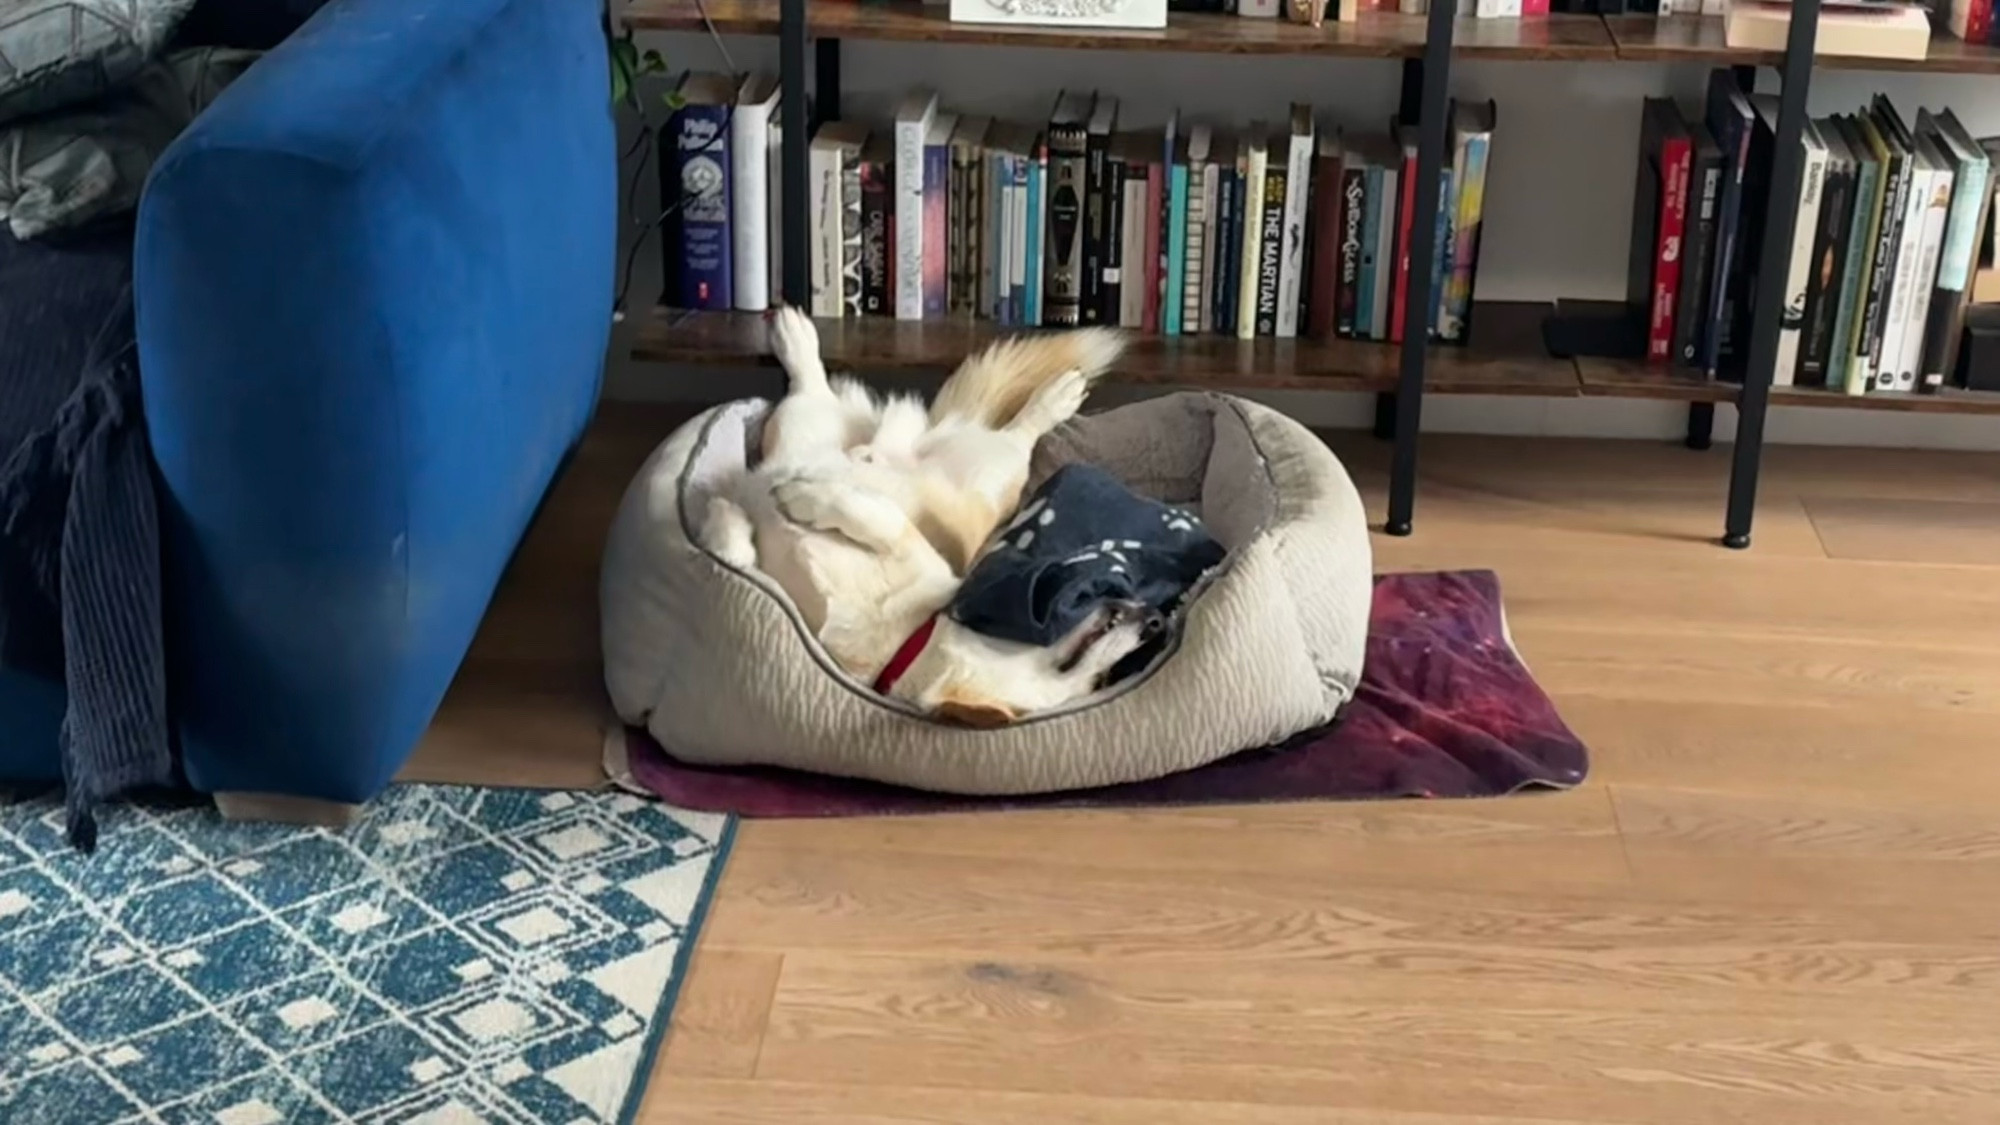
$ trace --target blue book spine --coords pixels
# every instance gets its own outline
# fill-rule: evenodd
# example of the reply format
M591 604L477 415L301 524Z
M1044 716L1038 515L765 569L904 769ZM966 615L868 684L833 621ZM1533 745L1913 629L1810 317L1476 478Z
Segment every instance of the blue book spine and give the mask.
M1723 332L1722 324L1740 224L1745 168L1748 159L1752 120L1748 105L1727 71L1718 71L1711 77L1706 121L1724 155L1723 187L1716 220L1716 248L1705 322L1701 335L1699 367L1712 379L1719 370Z
M728 105L687 105L676 112L673 121L682 198L680 221L683 254L681 306L705 311L732 309L731 159Z
M1026 325L1026 244L1028 237L1026 231L1017 229L1012 234L1009 247L1010 256L1014 245L1021 245L1022 279L1017 281L1009 267L1003 280L1006 290L1011 324ZM1016 196L1023 202L1018 216L1030 230L1034 226L1033 217L1035 213L1027 198L1032 160L1025 156L1016 156L1011 159L1010 173Z
M1188 169L1183 163L1171 167L1168 234L1168 258L1166 266L1165 291L1162 313L1163 334L1171 336L1181 334L1186 241Z
M1446 287L1451 276L1453 256L1453 217L1456 210L1453 199L1453 168L1446 167L1441 170L1440 203L1436 221L1430 311L1426 331L1434 339L1438 333Z
M1382 197L1384 184L1381 167L1370 165L1366 170L1366 183L1360 246L1360 266L1356 281L1355 338L1372 338L1373 315L1377 268L1376 251L1379 241L1384 201Z
M1233 335L1236 292L1230 282L1236 271L1235 265L1240 261L1239 221L1236 214L1238 183L1234 168L1223 168L1220 173L1217 195L1217 214L1211 217L1216 246L1215 272L1211 280L1211 299L1210 322L1214 334Z
M1042 323L1041 267L1043 252L1043 196L1045 189L1046 167L1040 159L1027 162L1027 255L1024 286L1024 324L1039 327Z
M948 195L951 173L951 148L946 144L926 144L924 151L923 209L925 219L923 237L923 309L925 318L942 317L948 313L948 263L950 236Z

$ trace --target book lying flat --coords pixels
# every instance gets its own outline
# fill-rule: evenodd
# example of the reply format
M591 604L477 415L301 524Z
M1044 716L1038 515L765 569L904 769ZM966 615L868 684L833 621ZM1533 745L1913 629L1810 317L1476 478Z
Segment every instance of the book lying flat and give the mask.
M1921 6L1908 5L1891 7L1823 9L1819 19L1815 41L1815 54L1824 55L1912 60L1926 59L1931 30L1928 14ZM1740 0L1729 7L1725 24L1726 43L1730 48L1772 51L1786 50L1791 12L1789 4Z

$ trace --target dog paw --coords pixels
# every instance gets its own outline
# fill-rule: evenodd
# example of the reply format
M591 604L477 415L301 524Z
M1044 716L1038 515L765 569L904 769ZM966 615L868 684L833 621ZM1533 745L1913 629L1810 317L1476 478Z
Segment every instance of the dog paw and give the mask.
M1048 410L1057 424L1068 420L1080 412L1090 392L1091 380L1082 370L1073 369L1059 376L1048 385Z
M745 511L734 502L721 496L714 496L709 499L701 529L701 541L710 552L726 564L739 569L752 569L757 563L754 529Z
M818 530L837 530L840 509L836 490L830 482L812 476L795 476L775 483L772 488L772 499L779 512L788 520L801 526Z
M770 344L773 355L788 371L796 371L803 364L817 364L820 353L820 343L816 327L812 321L803 311L793 306L782 306L773 313L770 324Z

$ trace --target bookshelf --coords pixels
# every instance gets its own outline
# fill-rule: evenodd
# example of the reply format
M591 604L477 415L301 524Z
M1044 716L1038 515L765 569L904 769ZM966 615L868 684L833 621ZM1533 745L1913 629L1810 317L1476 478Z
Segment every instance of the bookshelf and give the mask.
M1161 30L1022 29L950 22L944 8L907 0L629 0L623 18L634 28L777 36L787 88L812 90L815 121L839 116L839 46L842 39L1125 51L1403 60L1401 117L1420 125L1417 214L1434 214L1445 141L1450 66L1456 58L1695 64L1775 69L1782 79L1773 206L1760 256L1767 269L1786 260L1802 169L1798 154L1807 90L1815 67L2000 76L2000 49L1937 36L1922 61L1813 57L1818 0L1795 0L1796 20L1783 53L1729 48L1720 17L1555 15L1530 21L1457 18L1455 0L1434 0L1427 15L1374 14L1317 28L1216 14L1173 13ZM1420 412L1425 393L1646 399L1690 404L1689 445L1704 449L1716 404L1730 405L1739 414L1722 543L1735 549L1748 547L1769 404L1932 414L2000 414L2000 395L1951 389L1935 395L1849 395L1825 388L1771 387L1781 309L1773 293L1752 309L1748 369L1763 374L1742 384L1718 382L1639 360L1553 357L1543 348L1540 329L1552 305L1478 302L1467 347L1338 339L1244 340L1206 336L1138 339L1115 377L1131 384L1229 390L1308 390L1378 394L1377 433L1394 441L1386 532L1408 535L1413 527ZM943 375L1002 328L987 322L956 319L916 322L866 318L819 322L825 355L833 369ZM639 325L632 354L641 360L723 366L769 364L759 315L660 309ZM785 200L805 200L806 99L785 99ZM807 289L803 206L786 210L784 292L801 305ZM1419 309L1430 304L1428 271L1411 271L1405 301ZM1430 260L1433 223L1416 222L1412 231L1411 259Z

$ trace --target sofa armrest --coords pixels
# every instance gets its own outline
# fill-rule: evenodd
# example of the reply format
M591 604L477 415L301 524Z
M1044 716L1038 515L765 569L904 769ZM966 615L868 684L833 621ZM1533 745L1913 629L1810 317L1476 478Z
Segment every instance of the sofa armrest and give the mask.
M160 471L170 679L188 775L196 787L361 801L387 783L423 731L464 655L502 569L595 401L609 329L616 232L616 149L598 0L336 0L229 88L157 164L141 202L135 285L145 407Z

